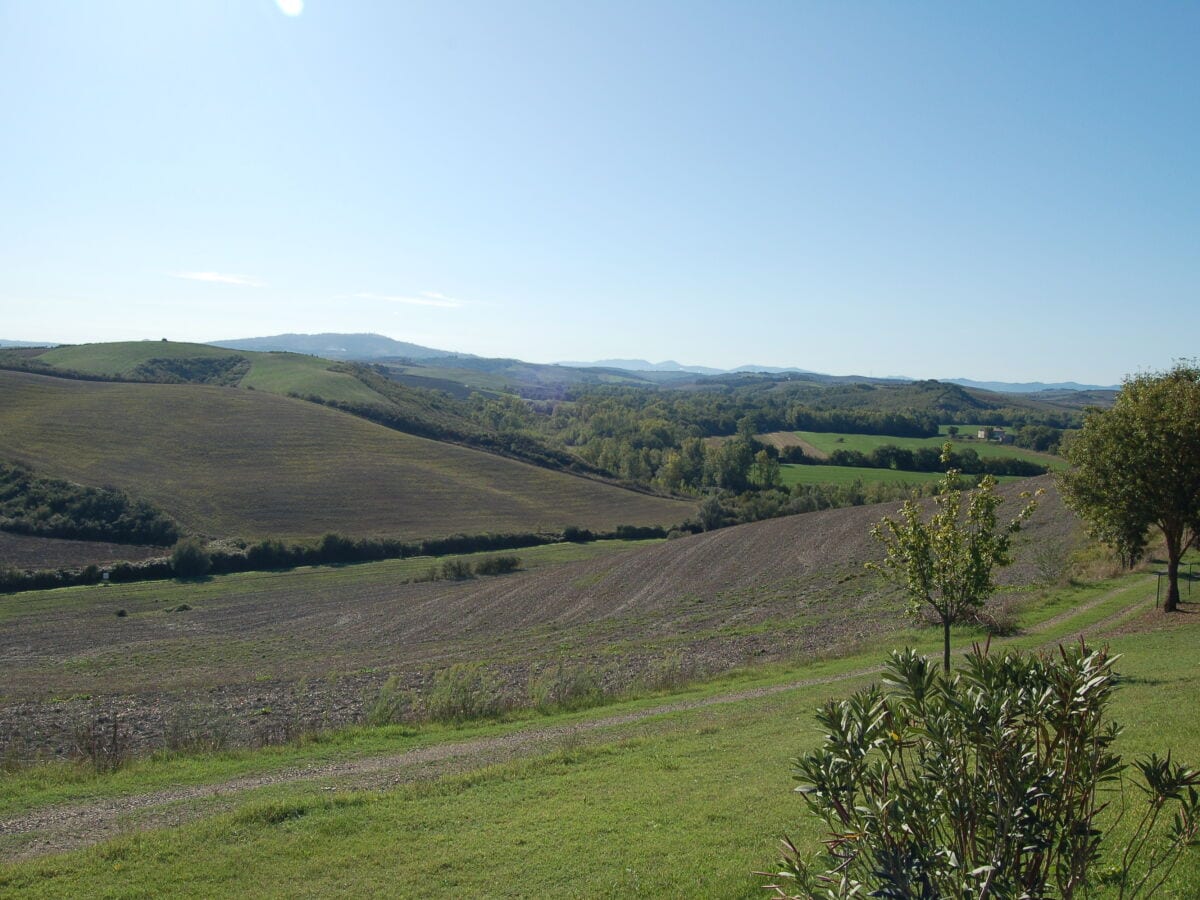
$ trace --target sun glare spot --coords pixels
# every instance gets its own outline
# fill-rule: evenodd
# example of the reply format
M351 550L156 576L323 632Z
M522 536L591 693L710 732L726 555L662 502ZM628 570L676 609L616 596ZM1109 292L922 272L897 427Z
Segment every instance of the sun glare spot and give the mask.
M298 16L303 12L304 4L303 0L276 0L277 5L283 13L289 16Z

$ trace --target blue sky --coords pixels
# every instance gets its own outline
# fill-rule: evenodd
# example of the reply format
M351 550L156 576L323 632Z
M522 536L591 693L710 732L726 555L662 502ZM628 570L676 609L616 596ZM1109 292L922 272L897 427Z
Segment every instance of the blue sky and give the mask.
M752 362L838 373L1105 382L1196 353L1200 306L1200 4L673 2L420 3L307 0L296 16L270 0L180 3L0 1L0 338L74 342L159 337L198 341L295 331L371 331L447 349L544 361L630 356L723 366Z

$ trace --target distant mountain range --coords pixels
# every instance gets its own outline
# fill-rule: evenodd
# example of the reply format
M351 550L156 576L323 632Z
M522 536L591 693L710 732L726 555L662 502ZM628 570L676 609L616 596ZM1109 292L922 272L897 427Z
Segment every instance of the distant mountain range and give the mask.
M0 339L0 348L14 348L37 347L48 347L59 346L54 342L40 342L18 341Z
M789 373L818 375L815 371L796 367L777 367L749 364L730 369L723 369L694 365L684 365L672 360L655 363L642 359L607 359L592 362L574 361L563 361L555 364L578 368L613 368L638 372L684 372L705 375L722 375L744 373L782 374ZM961 378L942 378L937 381L1002 393L1032 393L1044 391L1066 391L1119 390L1119 385L1094 385L1071 382L1048 383L1038 382L1013 383L994 381L979 381ZM920 380L905 376L889 376L882 379L862 379L865 380L912 381Z
M474 355L427 347L372 333L352 334L324 333L320 334L287 334L210 342L215 346L235 350L296 352L333 359L365 361L391 359L426 360L456 358L463 360L480 360ZM605 359L593 361L562 361L551 365L582 369L614 369L637 373L671 373L718 376L748 373L783 374L791 373L838 381L913 381L917 379L900 376L884 379L855 376L830 376L797 367L778 367L748 364L729 369L684 364L671 360L654 363L644 359ZM1034 393L1046 391L1119 391L1119 385L1096 385L1067 382L1058 383L981 381L962 378L937 379L945 383L1002 393ZM28 342L0 341L0 347L39 346ZM509 364L521 361L505 360Z
M743 365L730 370L696 365L684 365L672 360L655 363L640 359L607 359L592 362L574 361L562 361L553 364L576 368L612 368L638 372L682 372L705 375L716 375L746 373L756 373L779 374L785 373L816 374L808 370L792 367L785 368L757 365Z
M341 360L364 360L392 358L424 359L449 356L470 356L396 340L375 333L346 334L334 333L316 334L287 334L210 342L211 345L228 349L255 351L280 351L300 353Z

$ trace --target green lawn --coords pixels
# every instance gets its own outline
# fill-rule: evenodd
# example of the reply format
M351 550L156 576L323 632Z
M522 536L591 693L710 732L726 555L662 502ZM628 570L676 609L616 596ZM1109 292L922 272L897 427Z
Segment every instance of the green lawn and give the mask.
M910 449L929 447L941 448L948 436L918 438L821 432L797 431L799 437L821 451L830 454L837 450L854 450L867 454L880 446L889 445ZM1011 445L1003 445L974 439L975 429L970 426L959 426L960 438L954 441L955 450L972 449L982 458L1016 458L1028 460L1058 470L1066 468L1066 461L1055 455L1040 453ZM972 439L968 440L960 436L972 434Z
M825 698L843 696L869 679L864 677L669 714L632 726L614 726L594 739L567 731L550 753L378 792L344 791L331 782L267 787L236 799L233 807L189 825L115 838L92 849L0 868L0 895L9 896L373 896L605 897L670 896L745 898L765 896L753 871L770 870L783 834L814 851L823 835L792 790L790 760L820 739L811 712ZM1179 759L1200 762L1200 738L1191 701L1200 685L1200 625L1184 614L1154 632L1110 636L1124 678L1114 703L1113 716L1128 726L1120 749L1129 756L1173 748ZM1122 607L1133 596L1153 596L1153 579L1143 574L1068 594L1077 602L1127 584L1131 591L1044 635L1030 635L1019 643L1038 644ZM852 658L771 674L768 682L821 675L879 662L884 651L879 646ZM1200 868L1193 855L1156 897L1193 898ZM1125 834L1117 831L1100 866L1111 864ZM583 720L609 711L543 719L543 724ZM505 726L485 725L462 729L464 739ZM928 631L915 639L919 647L932 647L937 638ZM413 743L412 733L392 736L400 749ZM201 811L215 809L218 798L195 801ZM139 788L132 774L123 781L127 791Z

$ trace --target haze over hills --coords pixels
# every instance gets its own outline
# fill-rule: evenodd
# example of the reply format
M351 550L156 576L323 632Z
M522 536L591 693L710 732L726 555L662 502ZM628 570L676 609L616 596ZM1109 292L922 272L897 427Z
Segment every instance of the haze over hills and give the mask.
M375 333L353 334L329 333L311 335L290 334L216 341L211 345L231 349L307 353L331 359L367 361L400 357L415 360L442 359L441 366L453 365L445 360L472 359L487 363L493 361L470 354L432 348L397 340ZM616 370L637 373L669 373L707 376L752 373L812 375L822 379L872 381L915 381L920 379L904 376L873 377L852 375L831 375L793 366L783 367L747 364L728 369L699 365L682 364L672 359L655 363L644 359L611 358L592 361L560 361L548 364L536 364L514 359L495 360L509 365L518 363L524 366L543 366L581 369ZM1072 391L1117 390L1120 386L1084 384L1072 381L1054 383L982 381L963 378L944 378L936 380L1002 393L1032 393L1042 391Z
M962 378L946 378L938 380L963 386L1003 393L1036 393L1046 391L1115 391L1120 389L1120 385L1104 385L1082 384L1073 381L1053 383L1033 382L1014 383L991 381L978 381Z
M0 348L16 348L39 347L51 347L58 345L53 342L36 342L13 340L8 340L0 339Z
M259 351L283 351L310 354L338 360L367 360L400 357L415 359L449 356L470 356L396 340L376 333L343 334L339 333L304 334L287 333L279 335L215 341L210 345L229 349Z
M909 382L923 379L900 375L881 377L854 375L832 375L802 368L746 364L731 369L685 364L670 359L656 363L643 359L614 358L591 361L566 361L544 364L506 358L489 358L397 340L377 333L326 333L314 334L286 333L277 335L212 341L207 346L233 350L300 353L333 360L367 362L390 360L407 360L442 369L464 369L492 374L504 379L522 381L535 371L539 382L572 383L611 380L612 373L631 373L631 382L660 383L664 377L713 377L742 374L801 375L821 381L844 382ZM1053 382L1016 382L988 381L957 377L936 380L965 387L1006 394L1032 394L1045 392L1119 391L1120 385L1083 384L1075 381ZM56 342L35 342L0 339L0 348L60 347ZM403 376L419 386L428 380L443 380L432 372L424 379L415 371ZM585 370L594 374L580 378L564 370Z

